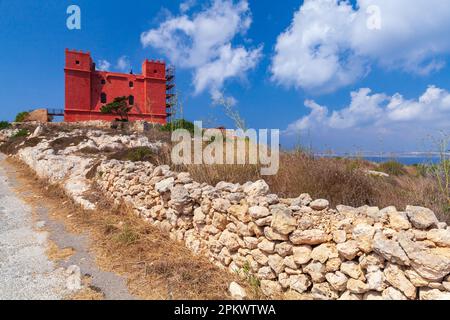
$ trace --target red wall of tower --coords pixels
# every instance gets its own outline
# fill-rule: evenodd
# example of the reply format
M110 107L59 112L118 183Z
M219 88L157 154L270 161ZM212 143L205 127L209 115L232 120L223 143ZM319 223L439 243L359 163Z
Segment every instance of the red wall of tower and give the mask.
M129 117L131 121L138 120L144 120L157 123L165 124L167 119L166 104L166 84L165 63L156 61L144 61L142 68L142 74L127 74L96 70L90 54L79 51L66 50L65 81L65 121L69 122L95 120L114 120L115 116L100 113L100 109L105 103L100 102L102 93L106 94L106 103L112 102L116 97L125 96L134 96L134 102Z

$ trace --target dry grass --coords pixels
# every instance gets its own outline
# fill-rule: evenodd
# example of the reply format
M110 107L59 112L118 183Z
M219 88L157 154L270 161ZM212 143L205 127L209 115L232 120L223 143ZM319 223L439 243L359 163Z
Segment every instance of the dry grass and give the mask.
M99 211L85 211L76 206L57 186L50 186L44 181L38 179L28 167L16 160L8 159L18 170L18 178L27 184L32 193L41 197L34 199L49 208L50 217L63 221L69 231L90 235L91 243L97 258L97 263L102 269L125 276L131 293L143 299L172 300L186 299L190 300L207 299L229 299L228 286L231 281L240 281L237 276L220 269L211 264L209 260L201 256L195 256L181 243L169 240L167 236L124 208L112 208L103 193L98 193L92 196L98 201ZM245 287L251 285L240 282ZM253 292L249 287L248 292Z
M88 139L86 135L79 135L81 136L65 137L59 138L50 142L50 147L56 151L57 152L65 149L70 146L75 146L79 144L85 140Z
M49 240L48 243L49 243L47 248L46 253L49 259L55 261L65 261L69 259L75 252L76 251L72 248L66 248L60 249L53 241Z
M342 204L357 207L367 205L380 207L395 206L400 210L404 210L408 204L427 207L435 211L441 221L450 222L446 200L440 192L435 179L420 175L415 167L403 167L397 163L394 169L391 163L386 166L392 169L390 178L385 178L370 176L365 173L366 170L378 170L383 171L386 165L377 165L364 160L354 159L320 158L301 152L281 152L280 157L280 168L278 174L271 176L260 176L260 165L200 165L172 166L176 171L188 171L194 180L214 185L221 181L225 181L242 184L248 181L263 179L268 183L272 192L282 197L289 198L294 198L303 193L308 193L314 198L323 198L329 200L333 207ZM164 155L165 160L168 155Z

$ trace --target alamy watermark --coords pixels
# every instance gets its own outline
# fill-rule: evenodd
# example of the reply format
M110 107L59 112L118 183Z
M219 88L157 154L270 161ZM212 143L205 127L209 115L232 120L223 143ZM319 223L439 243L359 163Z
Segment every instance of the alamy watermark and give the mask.
M66 25L69 30L81 30L81 10L79 6L77 5L71 5L67 8L66 12L69 16L66 21Z
M175 130L172 134L172 141L174 144L172 148L171 159L173 164L183 165L199 165L203 164L208 165L260 165L261 169L261 175L276 175L279 169L280 145L280 131L277 129L262 129L258 130L254 129L242 130L203 129L202 121L194 122L195 127L193 136L188 130L182 129Z

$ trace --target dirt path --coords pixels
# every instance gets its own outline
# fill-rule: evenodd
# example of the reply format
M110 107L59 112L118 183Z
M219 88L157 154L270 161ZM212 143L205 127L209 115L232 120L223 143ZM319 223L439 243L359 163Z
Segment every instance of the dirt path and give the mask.
M66 270L70 266L75 265L80 267L81 275L84 279L89 278L89 288L102 293L105 299L112 300L133 299L128 290L124 279L112 273L102 271L95 264L94 256L90 253L88 240L85 236L69 233L61 222L50 219L44 201L33 208L22 199L23 196L33 196L30 191L24 191L20 181L15 178L15 169L5 161L5 156L0 153L0 299L24 299L29 300L54 299L64 299L75 292L69 290L67 285L70 277ZM68 257L57 262L51 260L46 253L50 245L72 250L73 254ZM21 189L20 195L16 189Z

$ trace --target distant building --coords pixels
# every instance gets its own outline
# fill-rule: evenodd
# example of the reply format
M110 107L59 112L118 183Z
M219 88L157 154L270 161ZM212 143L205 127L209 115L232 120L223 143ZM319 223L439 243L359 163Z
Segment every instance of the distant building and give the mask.
M142 74L127 74L96 70L95 66L89 52L85 52L66 49L65 76L65 103L64 118L66 122L97 120L115 120L115 115L102 114L100 110L102 106L113 101L115 97L125 96L129 97L129 105L133 107L129 115L130 121L143 120L151 122L165 124L171 112L166 110L171 106L167 101L174 95L169 92L175 86L170 82L174 74L166 74L166 66L164 62L144 60L142 67Z

